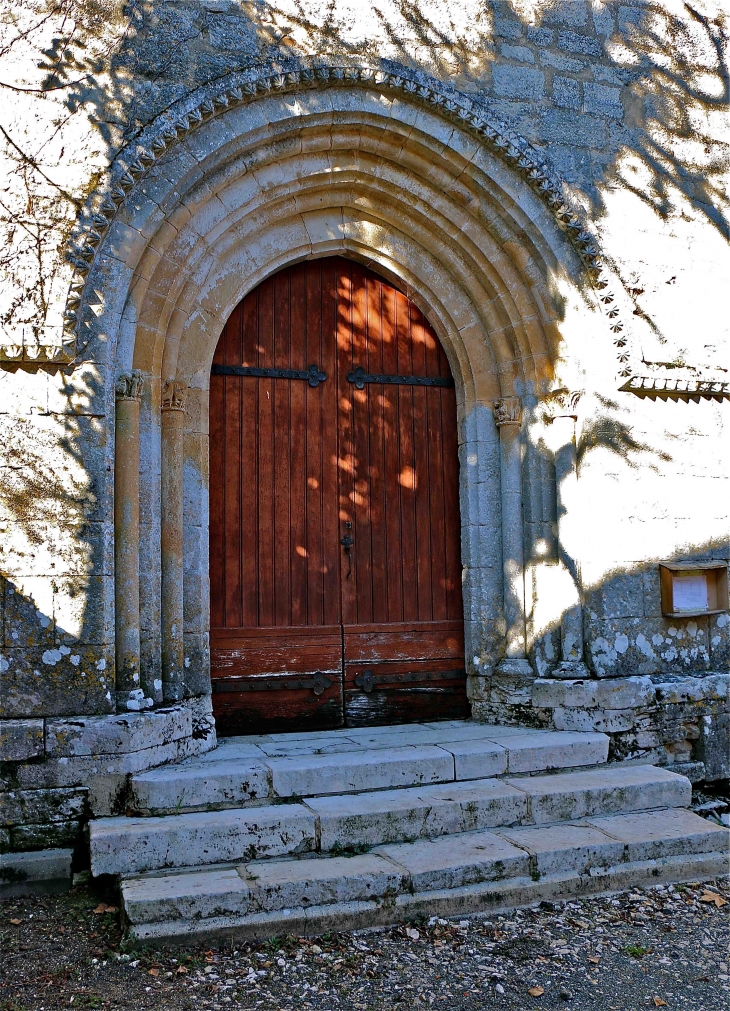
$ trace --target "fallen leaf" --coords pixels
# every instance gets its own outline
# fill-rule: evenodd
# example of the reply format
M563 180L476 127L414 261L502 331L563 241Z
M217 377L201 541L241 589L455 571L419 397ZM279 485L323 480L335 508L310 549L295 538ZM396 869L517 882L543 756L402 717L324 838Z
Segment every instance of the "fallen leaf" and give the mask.
M185 974L189 971L188 970L185 966L179 965L176 971L179 974Z
M588 961L594 964L599 964L600 962L600 957L598 956L588 956Z
M154 968L152 968L148 970L148 974L154 977L160 976L159 975L160 970L157 968L152 967Z
M538 997L544 994L544 988L540 986L534 986L528 990L528 994L534 997Z
M14 925L20 925L22 921L20 920L22 919L15 918L11 918L9 922Z
M717 893L707 890L705 890L699 899L700 902L713 903L718 908L720 908L726 904L727 904L727 900Z
M406 935L413 940L417 940L421 937L419 931L413 928L406 928Z
M667 1006L667 1002L662 999L662 998L655 996L653 1000L655 1007L666 1006Z
M113 913L117 912L117 907L108 905L102 901L93 911L94 914Z

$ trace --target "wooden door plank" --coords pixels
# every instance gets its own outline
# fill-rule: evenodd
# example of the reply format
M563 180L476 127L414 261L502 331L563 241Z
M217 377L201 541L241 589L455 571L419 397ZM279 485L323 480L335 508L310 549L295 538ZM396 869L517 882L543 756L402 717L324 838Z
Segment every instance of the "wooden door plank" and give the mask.
M340 409L342 379L338 371L339 352L338 347L338 320L339 306L338 289L339 271L334 260L316 261L318 291L321 304L321 365L328 378L319 388L322 392L320 402L321 452L321 482L322 564L323 608L322 620L326 623L342 622L341 565L342 561L340 507L340 451L338 418Z
M258 622L263 625L275 624L274 532L275 528L274 493L274 462L275 444L274 439L275 425L274 421L273 380L267 378L257 380L258 410L258 513L259 517L258 538ZM259 364L263 367L272 367L274 363L274 279L267 279L258 288L258 328Z
M307 489L306 474L307 450L309 435L307 420L307 410L310 393L316 395L316 391L305 382L289 382L290 414L290 563L291 625L307 624L307 594L308 576L306 522ZM309 363L306 357L308 320L307 315L306 264L298 264L290 273L290 300L289 343L291 350L290 362L292 368L306 369Z
M258 589L259 561L257 547L259 540L259 483L260 449L257 434L257 425L259 382L253 378L239 378L242 400L241 417L241 511L239 522L242 532L241 553L242 557L241 624L257 624L259 619L259 596ZM228 364L258 365L258 300L255 292L245 297L242 308L242 338L240 351ZM236 424L234 419L227 420L227 424Z
M370 390L367 386L361 391L352 385L352 424L353 466L355 470L353 486L353 535L355 542L353 549L353 575L356 591L356 621L372 621L372 553L371 482L373 477L371 465L369 439L370 433L369 400ZM365 270L356 264L351 266L352 360L355 366L362 364L367 367L367 298Z
M291 381L274 379L272 397L274 401L273 461L274 479L274 518L273 522L274 558L274 624L291 625L291 509L292 499L290 481L293 434L291 424ZM274 315L274 366L291 368L290 270L275 274Z

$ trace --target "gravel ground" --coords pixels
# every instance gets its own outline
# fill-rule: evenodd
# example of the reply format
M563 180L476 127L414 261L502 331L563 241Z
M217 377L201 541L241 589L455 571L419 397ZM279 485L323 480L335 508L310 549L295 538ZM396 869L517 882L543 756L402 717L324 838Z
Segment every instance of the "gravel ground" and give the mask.
M730 1006L730 881L726 878L712 882L638 890L606 898L541 905L530 909L457 922L433 920L380 931L333 935L313 940L289 937L262 944L127 952L113 896L94 893L81 884L66 895L4 900L0 905L0 1011L54 1011L61 1008L135 1009L142 1011L257 1009L332 1011L337 1008L378 1009L433 1006L465 1011L477 1008L513 1009L570 1007L620 1011L659 1007L714 1011Z

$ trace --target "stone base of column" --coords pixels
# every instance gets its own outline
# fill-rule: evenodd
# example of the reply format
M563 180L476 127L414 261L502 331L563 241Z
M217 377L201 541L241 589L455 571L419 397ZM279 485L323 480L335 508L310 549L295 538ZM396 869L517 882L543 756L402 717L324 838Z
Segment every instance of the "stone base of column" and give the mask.
M571 680L579 680L591 678L591 674L586 664L581 661L562 661L557 667L550 671L549 678Z
M525 677L534 679L537 676L528 660L524 658L509 658L500 662L495 669L495 674Z

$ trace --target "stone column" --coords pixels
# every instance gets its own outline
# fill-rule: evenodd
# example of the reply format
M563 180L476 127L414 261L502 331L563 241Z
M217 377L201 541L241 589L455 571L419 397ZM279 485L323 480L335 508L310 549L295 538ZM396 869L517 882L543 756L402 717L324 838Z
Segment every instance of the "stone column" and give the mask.
M162 667L163 697L166 702L178 701L183 697L184 687L183 590L183 479L185 386L182 382L171 381L164 384L162 394L161 521L162 632Z
M118 377L116 384L115 472L114 477L115 569L116 702L118 711L139 710L147 705L140 684L140 607L139 584L139 416L143 377L141 372L134 370Z
M524 544L522 494L522 445L521 436L522 406L519 398L513 397L497 401L494 406L495 422L499 429L501 458L501 494L504 606L506 629L505 659L497 669L504 673L532 676L532 670L526 656Z
M577 407L583 392L573 392L563 389L551 394L545 401L545 419L550 425L550 441L554 452L557 508L557 528L560 562L570 575L570 596L564 601L561 622L561 661L552 673L553 677L582 678L591 676L584 662L583 618L580 565L571 536L571 521L575 519L577 504L577 480L576 431Z

